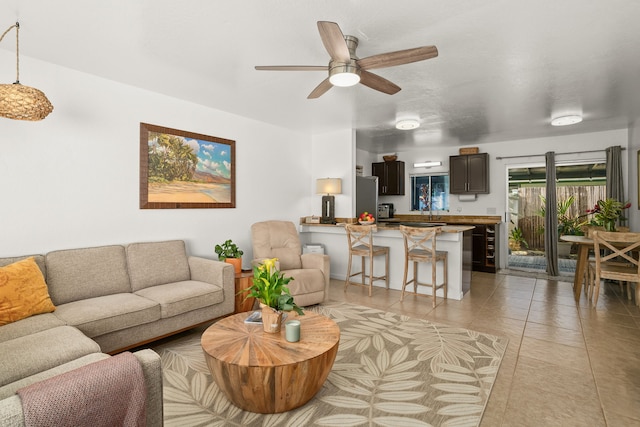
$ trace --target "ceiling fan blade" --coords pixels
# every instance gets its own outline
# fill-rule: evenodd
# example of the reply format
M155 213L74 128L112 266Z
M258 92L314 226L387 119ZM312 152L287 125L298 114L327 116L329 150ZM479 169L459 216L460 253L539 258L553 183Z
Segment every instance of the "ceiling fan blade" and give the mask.
M327 71L328 66L255 66L255 70L261 70L282 71Z
M425 46L423 47L415 48L392 52L375 55L357 60L358 65L363 69L374 69L395 66L429 59L438 56L438 49L434 46Z
M320 35L325 48L333 60L341 62L348 62L350 59L350 54L343 34L337 23L326 21L318 21L317 23Z
M390 81L375 74L368 72L364 70L361 70L361 78L360 82L366 86L378 91L388 94L393 95L401 90L401 88Z
M314 99L318 98L334 86L330 83L328 78L324 80L308 95L307 99Z

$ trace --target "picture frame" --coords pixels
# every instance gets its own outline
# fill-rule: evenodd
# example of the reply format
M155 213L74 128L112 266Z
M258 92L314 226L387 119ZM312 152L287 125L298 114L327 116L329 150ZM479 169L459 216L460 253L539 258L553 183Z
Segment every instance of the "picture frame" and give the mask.
M235 174L236 165L235 152L235 141L222 138L144 123L140 123L140 209L183 209L206 208L235 208L236 185Z

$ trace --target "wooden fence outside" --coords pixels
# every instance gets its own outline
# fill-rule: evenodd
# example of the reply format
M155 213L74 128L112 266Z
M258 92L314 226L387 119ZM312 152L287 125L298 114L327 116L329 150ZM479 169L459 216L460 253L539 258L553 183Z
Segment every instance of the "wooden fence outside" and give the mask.
M517 225L521 230L530 250L544 250L544 218L539 215L539 211L543 204L540 195L544 196L546 192L545 187L522 187L518 189L518 195L519 199L517 217ZM586 211L593 208L597 201L606 198L606 189L604 185L592 186L578 185L580 186L561 186L556 188L557 196L558 201L564 200L573 195L576 199L567 214L572 217L584 215L584 220L590 220L592 216L586 216ZM516 225L510 225L510 230Z

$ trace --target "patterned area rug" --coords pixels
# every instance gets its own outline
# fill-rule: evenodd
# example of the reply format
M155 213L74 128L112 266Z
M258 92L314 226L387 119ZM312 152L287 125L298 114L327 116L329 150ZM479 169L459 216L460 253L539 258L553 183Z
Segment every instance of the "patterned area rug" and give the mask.
M507 344L507 339L456 327L451 327L370 308L343 303L332 303L311 309L331 318L340 326L341 334L339 349L332 371L323 387L313 399L301 407L286 413L267 415L244 411L231 404L219 390L209 373L200 344L199 336L194 335L153 348L161 355L164 379L164 417L166 426L386 426L475 426L479 424Z

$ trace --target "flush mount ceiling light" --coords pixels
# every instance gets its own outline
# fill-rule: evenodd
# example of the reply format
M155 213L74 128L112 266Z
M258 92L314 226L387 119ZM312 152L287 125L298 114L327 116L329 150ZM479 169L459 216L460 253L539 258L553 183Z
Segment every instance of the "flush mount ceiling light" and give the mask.
M551 124L553 126L563 126L576 124L581 122L582 120L582 116L578 115L568 115L564 116L558 117L552 119Z
M402 130L410 130L418 128L420 125L419 121L415 119L403 119L405 120L400 120L396 122L396 128Z
M16 28L16 81L12 84L0 84L0 117L5 117L10 119L35 121L44 119L54 108L42 91L19 83L19 32L20 24L17 22L9 28L0 36L0 42L4 37L12 28Z
M425 167L425 168L437 166L441 166L443 162L439 161L426 161L428 162L424 162L414 163L413 166L415 168Z

